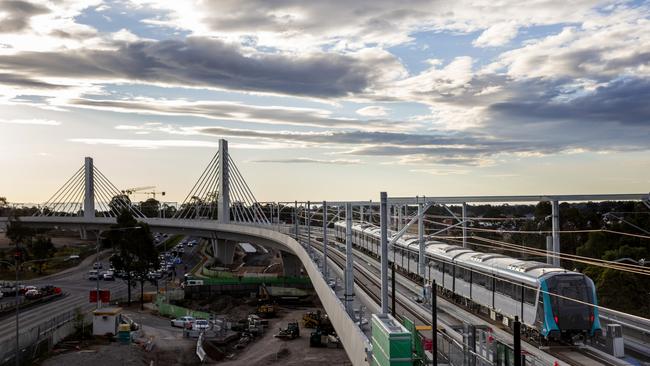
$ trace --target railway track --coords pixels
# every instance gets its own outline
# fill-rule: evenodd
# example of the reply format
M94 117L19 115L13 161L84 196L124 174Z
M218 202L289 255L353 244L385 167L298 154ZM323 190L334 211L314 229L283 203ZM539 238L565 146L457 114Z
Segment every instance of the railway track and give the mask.
M629 364L624 362L614 362L605 356L591 350L577 346L569 346L565 345L555 346L542 350L540 345L528 340L530 346L547 354L558 360L560 364L575 366L585 365L620 366ZM376 262L376 258L371 257L365 253L360 253L358 249L353 249L354 257L359 260L354 260L355 281L376 303L380 303L379 292L380 294L379 276L367 273L368 269L361 269L359 262L371 264L368 258ZM415 305L397 294L396 299L396 313L410 318L422 324L431 325L431 319L423 314L424 307ZM341 268L345 269L345 254L336 249L328 251L328 257L332 260ZM421 284L409 277L399 273L396 269L397 279L401 278L401 285L407 280L411 286L402 286L406 288L416 286L421 286ZM478 316L482 321L511 335L509 329L484 317ZM312 233L312 247L322 253L321 249L322 243L316 240ZM472 317L477 317L476 313L471 313ZM306 236L301 235L302 239L307 240ZM344 246L341 242L336 243L340 246ZM419 306L419 311L414 309ZM457 307L458 304L451 304Z

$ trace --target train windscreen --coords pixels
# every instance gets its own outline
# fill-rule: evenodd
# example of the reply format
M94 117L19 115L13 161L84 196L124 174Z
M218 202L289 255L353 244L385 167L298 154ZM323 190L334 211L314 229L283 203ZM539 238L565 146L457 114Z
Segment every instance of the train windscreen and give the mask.
M548 279L548 289L551 294L552 311L556 322L561 330L589 330L591 326L590 318L592 313L592 308L588 305L593 303L590 286L583 275L557 275ZM560 296L552 296L556 294Z

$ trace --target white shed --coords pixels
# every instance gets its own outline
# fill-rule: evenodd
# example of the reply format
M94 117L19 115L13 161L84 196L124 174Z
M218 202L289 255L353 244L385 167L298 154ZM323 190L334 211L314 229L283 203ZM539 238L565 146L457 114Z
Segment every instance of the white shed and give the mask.
M105 308L101 308L93 311L93 335L101 335L101 336L109 334L115 336L118 332L119 321L122 308L118 307L109 307Z

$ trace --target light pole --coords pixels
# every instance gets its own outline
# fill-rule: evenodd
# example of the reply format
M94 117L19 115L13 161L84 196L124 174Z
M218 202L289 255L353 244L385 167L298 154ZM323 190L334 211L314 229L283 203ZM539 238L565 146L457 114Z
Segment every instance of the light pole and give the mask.
M100 239L102 238L102 234L111 231L124 231L132 229L142 229L142 226L136 226L132 227L118 228L113 228L108 230L104 232L99 231L97 235L96 242L96 258L95 263L99 263L100 245ZM97 304L96 308L97 310L101 308L100 289L100 283L99 285L100 277L99 279L100 273L99 268L97 268L96 281L96 304ZM95 265L92 266L95 267Z

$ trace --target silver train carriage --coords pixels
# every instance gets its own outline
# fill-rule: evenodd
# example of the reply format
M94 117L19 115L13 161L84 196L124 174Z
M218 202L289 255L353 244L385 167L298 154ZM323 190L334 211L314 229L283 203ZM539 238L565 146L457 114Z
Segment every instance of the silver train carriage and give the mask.
M499 254L478 252L465 248L436 241L426 241L425 246L425 279L429 281L435 280L442 292L466 299L471 304L479 306L511 321L517 316L521 319L525 331L546 339L570 338L577 335L591 337L602 332L598 314L596 293L593 281L583 274L535 261L522 260ZM388 252L397 265L409 273L417 273L419 243L417 237L405 233ZM355 246L378 257L380 250L380 228L374 225L354 223L352 227L352 239ZM334 223L337 240L345 242L345 220ZM392 239L397 233L389 230L388 241Z

